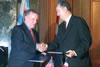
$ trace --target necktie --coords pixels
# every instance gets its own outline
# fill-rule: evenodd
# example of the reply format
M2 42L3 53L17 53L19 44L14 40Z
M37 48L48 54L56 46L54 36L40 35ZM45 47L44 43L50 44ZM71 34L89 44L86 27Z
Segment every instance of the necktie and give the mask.
M65 32L67 28L66 27L66 21L64 21L64 30Z
M35 44L35 37L33 33L32 29L30 29L30 32L34 42Z
M66 21L64 21L64 27L66 30Z

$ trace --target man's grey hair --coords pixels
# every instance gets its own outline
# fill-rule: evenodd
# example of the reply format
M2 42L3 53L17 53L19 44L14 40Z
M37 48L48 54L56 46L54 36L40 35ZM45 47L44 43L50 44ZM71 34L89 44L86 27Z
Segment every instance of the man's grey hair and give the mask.
M71 11L71 7L69 3L67 2L69 1L62 1L58 3L57 2L56 8L58 4L59 6L59 3L61 7L65 7L70 11Z
M32 12L38 14L38 12L36 12L36 11L32 9L28 9L25 13L24 17L25 16L28 16L30 12Z

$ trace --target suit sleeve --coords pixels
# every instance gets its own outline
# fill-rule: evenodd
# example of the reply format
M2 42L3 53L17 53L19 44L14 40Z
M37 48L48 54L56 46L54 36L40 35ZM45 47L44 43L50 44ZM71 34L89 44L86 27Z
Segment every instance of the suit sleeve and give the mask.
M77 28L79 34L80 40L81 41L78 47L77 46L77 50L76 48L75 51L77 55L77 57L82 57L86 55L87 54L88 54L89 49L91 45L92 41L91 35L87 24L86 24L85 20L81 19L80 21L82 21L78 23Z

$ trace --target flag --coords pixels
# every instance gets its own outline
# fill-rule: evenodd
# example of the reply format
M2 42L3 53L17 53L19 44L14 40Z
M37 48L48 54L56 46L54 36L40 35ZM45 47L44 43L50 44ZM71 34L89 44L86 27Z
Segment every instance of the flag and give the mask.
M58 3L62 1L60 0L58 0Z
M24 16L25 11L29 9L30 7L29 0L22 0L21 2L20 9L18 17L18 25L22 24L24 20L23 16Z
M51 58L47 65L44 67L54 67L53 59L52 55Z

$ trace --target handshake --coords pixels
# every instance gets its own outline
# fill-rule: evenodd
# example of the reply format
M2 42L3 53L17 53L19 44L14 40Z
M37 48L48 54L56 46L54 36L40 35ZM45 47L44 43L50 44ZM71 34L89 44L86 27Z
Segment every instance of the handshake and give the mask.
M43 43L38 43L38 50L41 52L43 52L47 50L48 46L48 45L42 42Z

